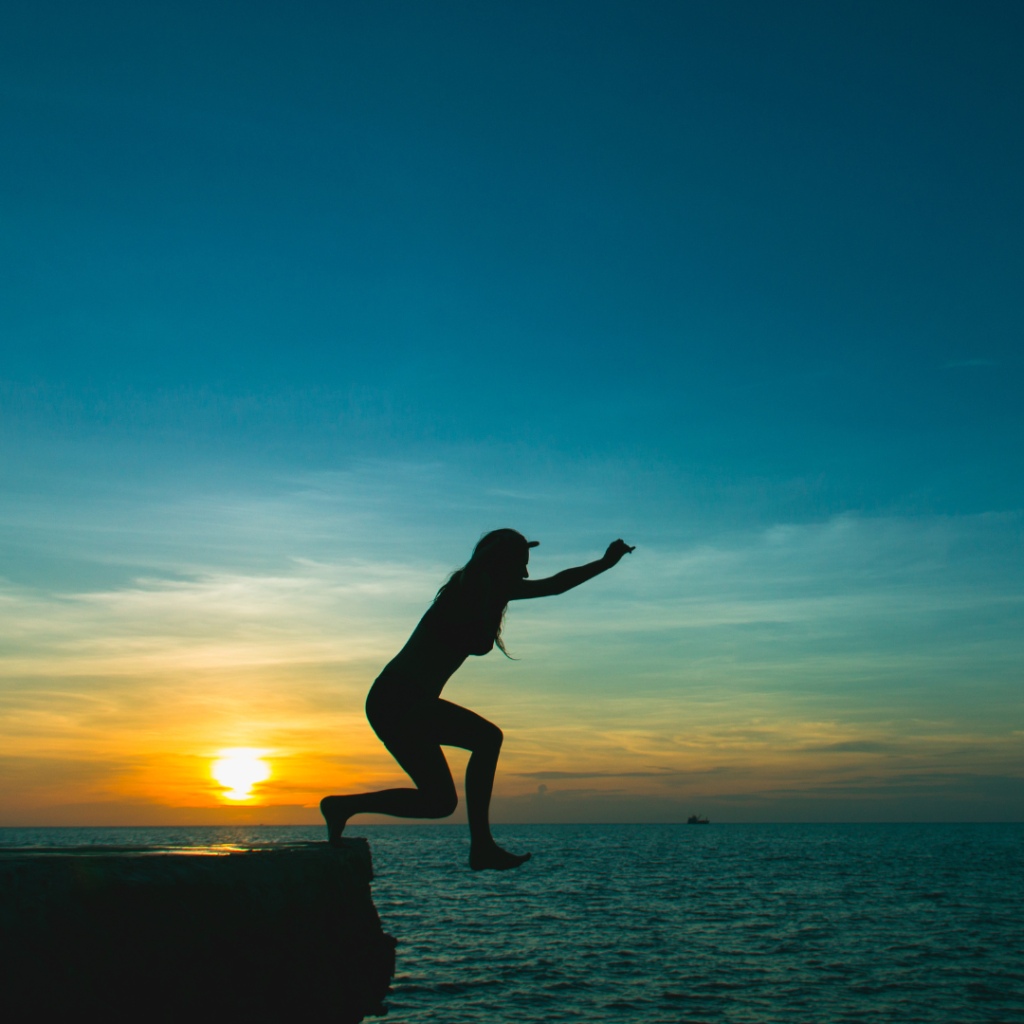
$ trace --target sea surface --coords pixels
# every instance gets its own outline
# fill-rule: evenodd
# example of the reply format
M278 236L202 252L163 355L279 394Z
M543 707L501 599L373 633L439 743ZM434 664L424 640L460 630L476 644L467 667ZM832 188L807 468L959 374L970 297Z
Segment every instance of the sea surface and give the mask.
M377 876L372 892L386 930L399 940L397 973L389 1003L392 1024L500 1024L504 1022L883 1022L1018 1023L1024 1020L1024 825L569 825L497 826L498 842L516 852L531 850L534 858L517 872L474 874L465 867L469 841L462 826L360 826L355 822L346 833L369 838ZM251 827L247 828L0 829L2 845L167 844L195 845L323 839L321 828Z

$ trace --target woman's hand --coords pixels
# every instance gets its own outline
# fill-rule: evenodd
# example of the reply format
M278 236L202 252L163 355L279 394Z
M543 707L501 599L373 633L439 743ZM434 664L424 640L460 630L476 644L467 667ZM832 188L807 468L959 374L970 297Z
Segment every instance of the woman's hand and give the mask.
M636 547L627 545L622 539L617 539L610 544L605 553L603 560L610 566L616 565L624 555L633 551Z

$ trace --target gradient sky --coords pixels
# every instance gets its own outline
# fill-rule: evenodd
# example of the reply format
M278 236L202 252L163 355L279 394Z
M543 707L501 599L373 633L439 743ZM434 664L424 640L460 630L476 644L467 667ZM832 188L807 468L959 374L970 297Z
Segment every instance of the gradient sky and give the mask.
M505 640L518 661L471 659L445 690L505 729L493 815L502 821L678 821L697 811L720 821L1017 820L1024 818L1024 401L1024 5L1010 2L358 1L33 2L6 5L0 25L0 403L1 825L315 822L321 794L397 783L402 776L362 717L365 690L483 531L509 525L542 542L530 562L535 577L594 558L618 535L638 547L617 569L565 596L510 608ZM230 802L209 771L219 750L264 750L274 773L249 802Z

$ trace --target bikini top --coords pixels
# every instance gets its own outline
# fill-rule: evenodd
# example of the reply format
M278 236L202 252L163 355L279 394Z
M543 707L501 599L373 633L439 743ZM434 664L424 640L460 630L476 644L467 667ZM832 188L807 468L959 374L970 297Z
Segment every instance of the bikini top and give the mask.
M462 617L451 613L460 609L433 604L426 612L402 649L385 667L382 674L420 682L429 688L439 690L469 655L483 656L493 648L498 626L488 624L480 617Z

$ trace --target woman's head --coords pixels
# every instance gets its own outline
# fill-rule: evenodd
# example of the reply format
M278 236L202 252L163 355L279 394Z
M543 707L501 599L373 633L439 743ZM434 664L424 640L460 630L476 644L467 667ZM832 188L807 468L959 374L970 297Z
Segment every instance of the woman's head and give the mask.
M529 549L540 542L529 542L520 532L510 529L499 529L486 534L479 540L468 563L452 574L436 595L434 604L443 603L451 608L451 602L467 611L471 608L491 625L485 626L499 648L508 656L501 638L501 629L509 594L507 585L516 580L528 576Z
M538 545L539 541L530 542L519 532L508 528L504 528L487 533L479 540L469 561L463 571L471 573L484 572L496 579L507 578L521 579L528 576L529 549Z

